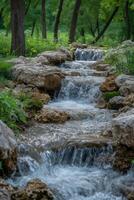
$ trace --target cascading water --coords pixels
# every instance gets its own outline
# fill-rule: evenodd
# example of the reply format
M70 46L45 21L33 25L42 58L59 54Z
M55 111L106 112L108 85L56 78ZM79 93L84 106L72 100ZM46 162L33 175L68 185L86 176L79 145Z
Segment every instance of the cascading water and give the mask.
M55 147L55 150L39 151L33 153L33 151L26 151L27 148L21 147L21 152L18 165L20 174L7 181L18 186L24 186L30 179L38 178L47 183L53 191L55 196L55 200L121 200L125 199L119 191L119 183L127 179L129 175L123 176L113 171L110 164L111 162L112 149L110 145L102 147L82 147L68 146L66 143L66 146L62 145L61 149ZM62 125L52 124L37 124L36 126L29 129L29 133L33 132L33 141L34 147L39 147L41 148L49 146L55 142L59 142L60 144L67 139L78 138L81 142L81 136L84 135L98 134L110 126L110 121L112 117L112 113L108 110L96 108L96 104L101 94L99 88L100 84L104 81L103 73L101 76L96 76L97 72L92 69L92 64L98 60L102 59L103 53L101 50L93 49L95 50L83 50L77 49L75 55L77 60L72 62L67 62L61 65L61 69L64 73L68 74L63 81L61 89L58 96L55 100L44 107L57 109L65 111L69 113L71 117L71 120ZM80 73L74 76L74 72Z

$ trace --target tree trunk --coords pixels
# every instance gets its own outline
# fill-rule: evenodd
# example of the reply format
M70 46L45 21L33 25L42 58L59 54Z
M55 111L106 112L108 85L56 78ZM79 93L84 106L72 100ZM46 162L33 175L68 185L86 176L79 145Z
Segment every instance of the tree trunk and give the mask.
M127 40L131 38L131 25L129 15L129 0L126 0L125 5L125 16L126 30L126 38Z
M118 6L116 6L110 17L108 19L105 25L102 30L101 30L99 34L95 39L93 42L94 43L96 43L104 34L107 29L111 23L119 8L119 4Z
M26 8L25 13L25 15L27 15L31 4L31 0L29 0L29 1Z
M57 42L58 42L58 33L60 21L60 19L63 7L64 0L59 0L59 4L57 13L54 26L54 41Z
M100 33L100 29L99 22L99 18L97 18L96 27L98 36Z
M85 43L86 42L85 35L85 31L83 27L82 27L80 31L80 34L82 38L82 42Z
M11 8L11 28L12 36L11 49L11 53L16 53L14 54L18 56L22 55L25 55L25 43L24 26L24 16L25 12L24 7L24 0L10 0Z
M42 14L41 18L42 32L42 38L46 38L45 39L47 38L47 34L46 23L46 0L42 0Z
M74 8L72 17L70 30L69 35L69 42L71 43L75 41L76 30L78 18L80 8L81 4L81 0L76 0Z
M34 20L32 25L31 36L32 37L34 33L36 22L36 20Z

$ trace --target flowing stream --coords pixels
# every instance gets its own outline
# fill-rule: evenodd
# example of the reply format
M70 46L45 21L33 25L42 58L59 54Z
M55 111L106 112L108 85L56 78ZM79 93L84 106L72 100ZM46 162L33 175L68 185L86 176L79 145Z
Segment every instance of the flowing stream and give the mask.
M67 74L66 78L63 80L61 90L54 100L44 107L56 109L70 113L71 119L64 124L37 124L28 130L27 134L31 134L30 138L32 141L31 145L34 145L34 151L29 152L25 147L25 145L20 145L20 149L21 155L19 159L19 174L10 179L9 182L18 186L24 186L30 179L38 178L47 183L54 193L56 200L121 200L125 199L121 194L119 189L121 183L132 177L131 174L122 176L118 173L113 171L110 164L110 158L113 152L111 146L109 145L100 148L94 147L70 147L66 145L65 147L54 151L50 150L39 151L36 147L49 147L56 142L59 144L68 139L79 139L81 142L81 137L85 135L98 135L107 129L112 124L110 124L112 117L112 112L105 109L100 109L96 107L96 104L101 95L99 88L100 84L105 80L105 76L104 72L100 73L92 69L92 65L98 60L102 59L103 53L101 50L94 49L90 50L82 50L78 49L75 54L76 60L72 62L65 62L60 67L63 72Z

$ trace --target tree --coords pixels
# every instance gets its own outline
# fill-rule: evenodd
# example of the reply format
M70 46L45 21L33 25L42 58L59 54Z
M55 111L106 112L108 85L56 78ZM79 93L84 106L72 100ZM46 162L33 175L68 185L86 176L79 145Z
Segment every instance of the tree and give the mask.
M95 39L93 42L94 43L98 41L104 34L107 29L111 23L114 17L119 9L119 4L117 4L117 5L114 9L112 13L108 19L102 30L101 30L99 34Z
M78 17L81 4L81 0L76 0L75 3L72 17L70 29L69 36L69 42L71 43L75 41L75 37L77 24Z
M41 5L42 9L42 14L41 18L42 32L42 38L47 38L47 34L46 23L46 0L42 0L42 7Z
M11 12L11 30L12 34L11 49L11 53L16 53L14 54L18 56L22 55L25 55L25 43L24 26L24 17L25 13L24 0L10 0Z
M56 41L57 43L58 39L58 32L60 21L61 14L63 7L64 0L59 0L59 4L57 13L54 26L54 41Z

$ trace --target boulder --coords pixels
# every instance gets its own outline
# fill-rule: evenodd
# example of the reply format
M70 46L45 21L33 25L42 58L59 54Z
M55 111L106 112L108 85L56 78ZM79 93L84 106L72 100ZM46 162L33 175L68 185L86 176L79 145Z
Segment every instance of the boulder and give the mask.
M122 75L118 76L115 80L115 81L117 85L120 89L119 88L120 93L122 96L126 96L130 94L130 93L134 93L134 76L128 75Z
M108 108L117 110L123 107L124 105L124 100L125 98L121 96L116 96L112 98L111 98L109 102L108 103Z
M37 56L38 59L39 57L39 61L43 64L43 63L47 64L49 63L51 65L57 65L62 63L66 61L67 60L72 60L72 59L71 55L69 51L65 49L61 49L57 51L47 51L42 53Z
M113 137L116 144L115 151L115 158L113 163L113 167L118 170L125 172L131 167L132 161L134 157L134 109L130 109L132 110L125 112L127 113L122 113L117 117L113 120L112 131Z
M0 119L0 157L1 169L1 173L3 173L7 175L9 175L13 172L15 171L17 163L17 151L16 149L17 145L16 140L14 134L11 129L6 126L6 124L4 124Z
M61 85L61 81L64 77L64 75L63 75L58 67L51 66L44 66L32 65L28 65L18 64L20 65L15 65L12 70L12 73L13 77L17 83L22 84L28 85L33 87L37 87L38 88L46 91L50 91L54 92L55 90L59 89Z
M19 189L13 193L12 192L11 199L12 200L53 200L54 198L54 196L52 192L45 183L44 183L37 179L30 181L24 189Z
M134 94L132 94L128 95L126 98L125 96L124 103L125 106L134 107Z
M93 69L97 70L98 71L108 71L110 67L110 65L108 64L103 63L103 61L99 61L94 64L93 65Z
M1 189L0 190L0 200L11 200L10 196L7 190Z
M105 81L105 82L102 83L100 87L100 90L103 92L108 92L117 91L118 89L118 87L116 83L115 84L115 79L116 77L112 75L108 77L107 77Z
M45 123L63 123L67 121L67 119L68 121L70 117L69 117L68 113L62 111L54 110L56 109L47 108L43 108L39 114L37 115L36 115L35 119L40 122Z
M117 142L118 143L125 146L132 148L134 148L134 109L131 110L125 113L120 114L119 116L113 119L113 135L115 139Z
M21 96L25 96L31 98L36 101L36 100L40 100L42 103L47 104L51 99L49 95L40 91L39 89L33 86L28 85L30 86L28 86L24 84L18 84L13 90L13 94L16 96L20 97Z
M44 93L36 92L34 93L31 94L31 95L34 100L40 100L43 104L47 104L51 99L49 95Z

